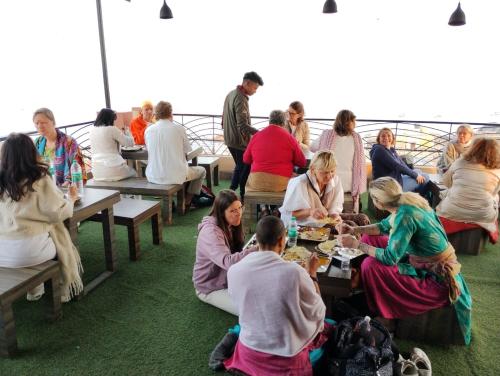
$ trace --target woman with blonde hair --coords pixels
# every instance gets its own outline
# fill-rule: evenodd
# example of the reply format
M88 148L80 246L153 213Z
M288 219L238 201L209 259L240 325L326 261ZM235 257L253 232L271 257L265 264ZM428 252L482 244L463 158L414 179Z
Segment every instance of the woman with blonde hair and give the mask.
M444 148L441 156L437 164L438 169L441 174L443 174L449 169L450 165L462 155L469 150L472 144L472 139L474 132L471 126L467 124L461 124L457 129L456 140L450 142L446 144Z
M293 101L289 106L287 113L288 117L286 125L286 129L294 136L303 151L308 151L310 144L310 133L308 124L304 120L304 113L305 115L304 107L302 103L298 101Z
M325 219L326 217L339 218L352 221L360 225L370 223L368 217L364 214L343 213L344 192L338 175L336 175L337 165L334 153L330 150L323 150L316 153L310 163L309 169L306 173L293 178L289 181L282 207L280 209L282 219L286 226L292 216L296 217L299 224L308 224L306 223Z
M353 202L353 213L359 213L359 201L361 193L366 192L366 167L363 142L359 134L354 131L356 124L356 117L352 111L348 110L341 110L337 115L332 129L323 131L319 139L315 140L311 146L310 150L314 152L327 149L334 151L337 159L337 173L344 192L351 194Z
M466 344L470 343L471 329L470 316L472 301L466 284L460 272L461 266L456 257L454 248L448 241L444 230L437 216L425 199L413 192L404 192L398 182L390 177L383 177L371 182L369 191L375 205L378 209L390 211L391 215L379 223L367 226L353 227L344 225L343 230L352 234L366 234L370 235L389 234L388 244L386 248L376 248L358 240L352 235L341 235L342 246L358 248L370 257L364 260L361 267L361 276L369 308L376 314L387 320L397 319L416 315L454 303L457 318Z
M453 163L443 177L443 184L449 188L441 194L445 195L436 209L447 234L474 228L481 227L490 233L490 240L495 243L498 238L498 208L500 185L500 146L498 141L490 138L480 138L475 140L467 153Z

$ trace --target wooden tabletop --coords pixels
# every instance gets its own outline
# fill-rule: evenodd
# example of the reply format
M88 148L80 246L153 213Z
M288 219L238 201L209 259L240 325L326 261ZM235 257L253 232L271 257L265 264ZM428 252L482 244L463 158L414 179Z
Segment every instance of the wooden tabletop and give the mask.
M112 208L114 204L120 201L120 192L116 190L84 188L84 196L80 198L80 200L74 207L72 221L80 222L86 219L100 211L104 208Z
M124 159L133 160L147 160L148 158L148 152L145 146L140 150L135 151L127 150L123 150L121 151L121 155ZM203 149L202 147L198 147L189 152L186 156L186 161L190 161L196 158L202 154L203 153Z

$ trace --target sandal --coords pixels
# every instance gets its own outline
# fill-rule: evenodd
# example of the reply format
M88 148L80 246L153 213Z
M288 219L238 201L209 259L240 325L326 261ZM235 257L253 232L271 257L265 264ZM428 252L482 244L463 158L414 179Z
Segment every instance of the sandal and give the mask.
M421 376L431 376L432 374L432 370L431 363L428 357L425 353L424 351L419 348L413 348L411 355L411 360L416 366L418 370L418 375Z

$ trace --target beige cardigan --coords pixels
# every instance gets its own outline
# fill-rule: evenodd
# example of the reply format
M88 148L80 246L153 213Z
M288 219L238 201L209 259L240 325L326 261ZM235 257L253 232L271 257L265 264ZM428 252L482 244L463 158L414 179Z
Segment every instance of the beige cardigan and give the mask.
M295 138L299 144L302 150L305 151L309 150L310 142L310 133L309 128L307 122L303 121L297 125L296 129L295 127L295 132L292 132L292 129L289 121L287 121L285 127Z
M451 164L450 169L443 175L443 184L450 188L442 193L444 197L435 210L438 215L455 221L469 223L475 223L489 231L494 232L496 229L496 221L498 217L498 195L500 188L500 169L488 169L483 165L466 161L461 157Z
M0 197L0 239L21 239L38 235L45 233L49 233L56 247L57 255L62 267L63 283L63 295L68 296L78 293L84 288L80 277L81 265L79 254L72 242L69 233L62 222L73 214L73 203L65 199L62 192L56 186L48 175L36 181L33 185L34 192L28 192L20 201L16 202L5 196Z

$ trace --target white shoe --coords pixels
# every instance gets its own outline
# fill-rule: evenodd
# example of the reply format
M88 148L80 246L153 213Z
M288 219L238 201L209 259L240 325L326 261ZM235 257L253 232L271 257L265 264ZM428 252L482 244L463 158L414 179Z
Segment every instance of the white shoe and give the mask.
M72 298L70 297L72 296L67 296L61 295L61 302L64 303L70 302Z
M410 359L413 361L416 366L418 370L418 375L421 376L431 376L432 374L432 370L431 363L428 357L425 353L424 351L419 348L413 348Z
M33 289L29 291L28 292L26 298L29 301L36 301L40 300L44 293L44 285L43 283L37 286Z

